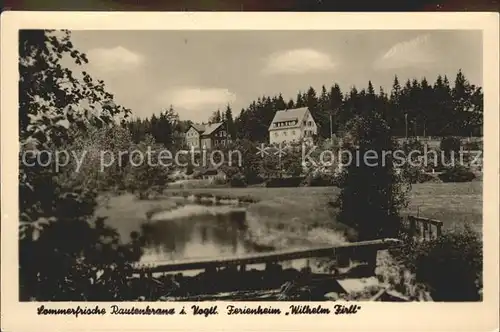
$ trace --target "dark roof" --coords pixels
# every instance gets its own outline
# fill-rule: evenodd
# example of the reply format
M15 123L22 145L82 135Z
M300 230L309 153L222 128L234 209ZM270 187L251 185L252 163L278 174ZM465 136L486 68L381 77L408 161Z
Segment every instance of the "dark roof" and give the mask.
M207 126L202 134L204 136L212 134L215 131L221 126L224 124L221 122L217 123L215 123L207 125Z
M193 128L200 133L203 133L205 130L205 125L199 124L191 124L187 130L188 132L191 127Z

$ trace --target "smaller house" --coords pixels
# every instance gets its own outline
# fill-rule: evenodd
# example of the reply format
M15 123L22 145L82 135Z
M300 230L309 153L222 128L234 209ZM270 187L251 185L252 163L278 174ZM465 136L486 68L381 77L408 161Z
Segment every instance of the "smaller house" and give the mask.
M225 123L220 121L219 123L215 123L207 125L204 132L201 135L201 146L207 149L211 149L225 146L230 143L230 139Z
M186 144L190 150L192 148L199 149L204 148L208 149L212 149L218 147L225 146L231 142L231 139L224 122L218 122L220 123L206 124L192 124L189 128L186 133Z
M212 183L218 180L222 181L226 181L227 179L227 175L222 169L218 168L210 168L200 172L201 179L208 180Z

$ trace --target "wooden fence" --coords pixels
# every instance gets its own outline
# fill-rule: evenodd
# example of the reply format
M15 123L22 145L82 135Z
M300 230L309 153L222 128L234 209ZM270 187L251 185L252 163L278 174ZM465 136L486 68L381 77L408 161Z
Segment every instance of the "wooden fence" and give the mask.
M440 221L435 219L425 218L413 216L408 216L408 223L410 236L412 236L418 240L422 241L426 241L430 240L435 239L441 236L443 223Z

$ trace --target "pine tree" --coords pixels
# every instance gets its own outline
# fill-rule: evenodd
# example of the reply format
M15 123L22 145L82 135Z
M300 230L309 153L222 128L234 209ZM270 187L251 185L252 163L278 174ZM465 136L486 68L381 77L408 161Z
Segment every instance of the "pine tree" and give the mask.
M232 140L236 137L235 128L235 126L232 114L232 110L229 104L228 104L226 108L225 115L225 120L228 132L228 134Z
M303 98L303 96L302 92L299 91L299 92L296 99L295 106L297 108L305 107L306 106L306 102Z

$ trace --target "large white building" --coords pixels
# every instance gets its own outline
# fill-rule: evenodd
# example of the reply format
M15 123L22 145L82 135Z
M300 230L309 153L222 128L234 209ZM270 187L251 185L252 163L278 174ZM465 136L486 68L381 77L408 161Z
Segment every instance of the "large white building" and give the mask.
M307 107L284 110L276 112L274 118L269 127L269 138L270 144L278 144L290 142L297 142L303 140L312 140L313 136L317 134L317 127L316 123Z

